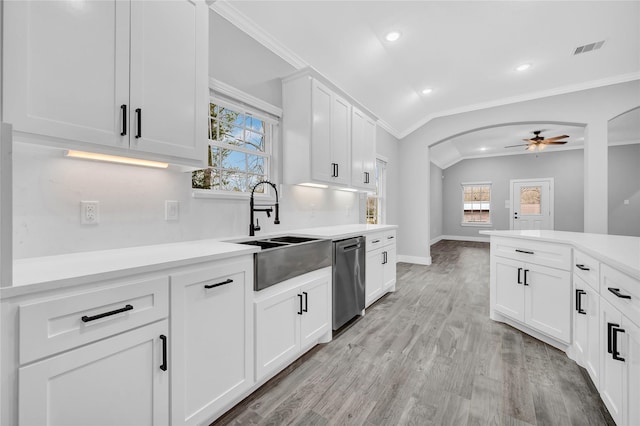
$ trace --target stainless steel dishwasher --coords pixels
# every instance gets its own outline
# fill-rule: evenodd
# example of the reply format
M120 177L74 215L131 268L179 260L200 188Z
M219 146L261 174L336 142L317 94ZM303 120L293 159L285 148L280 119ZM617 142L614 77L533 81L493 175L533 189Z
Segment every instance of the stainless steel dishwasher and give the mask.
M365 307L365 237L361 236L334 242L333 255L333 330L337 330L354 317L361 314Z

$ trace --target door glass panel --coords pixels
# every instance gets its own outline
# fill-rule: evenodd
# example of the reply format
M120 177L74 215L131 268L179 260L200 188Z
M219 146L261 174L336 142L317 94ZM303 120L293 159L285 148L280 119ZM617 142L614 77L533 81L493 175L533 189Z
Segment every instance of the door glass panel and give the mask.
M523 215L541 215L541 186L534 186L532 187L521 187L520 192L520 213Z

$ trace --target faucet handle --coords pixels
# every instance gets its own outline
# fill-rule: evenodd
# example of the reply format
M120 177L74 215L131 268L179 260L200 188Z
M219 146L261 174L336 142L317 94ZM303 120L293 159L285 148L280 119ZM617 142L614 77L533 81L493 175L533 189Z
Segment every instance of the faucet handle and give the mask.
M259 226L259 221L256 217L256 225L254 227L254 231L260 231L261 229L260 224Z

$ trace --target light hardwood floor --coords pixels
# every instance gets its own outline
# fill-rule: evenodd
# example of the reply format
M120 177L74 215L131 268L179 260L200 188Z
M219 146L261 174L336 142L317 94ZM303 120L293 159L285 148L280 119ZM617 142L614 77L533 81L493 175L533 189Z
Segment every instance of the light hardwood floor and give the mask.
M366 315L343 328L329 344L317 346L219 419L213 424L302 425L603 425L614 424L585 371L559 351L506 325L489 320L489 245L485 243L442 241L432 246L433 263L430 267L399 263L397 270L397 291L384 297L366 311Z

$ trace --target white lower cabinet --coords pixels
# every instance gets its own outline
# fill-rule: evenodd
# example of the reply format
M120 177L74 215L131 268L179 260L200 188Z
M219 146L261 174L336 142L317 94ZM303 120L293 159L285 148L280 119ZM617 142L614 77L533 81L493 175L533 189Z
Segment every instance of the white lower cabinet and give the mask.
M374 302L386 293L395 289L396 279L396 263L397 259L395 237L395 230L392 230L366 236L367 246L365 274L365 307L369 307Z
M571 317L569 309L571 297L570 290L570 273L566 271L495 256L492 262L493 287L492 304L494 310L525 324L542 333L566 343L571 343Z
M331 332L331 268L325 268L276 285L257 293L254 306L255 312L255 325L256 381L260 381L270 375L274 374Z
M253 346L252 275L253 261L251 256L246 256L241 260L230 262L219 262L207 267L171 275L171 333L173 340L171 345L172 397L172 425L200 423L211 419L212 413L220 414L241 395L253 385L253 369L252 362Z
M600 369L600 336L599 332L600 322L600 295L580 278L574 275L574 277L573 341L575 350L578 361L587 370L594 385L599 389Z
M19 368L18 420L20 425L158 425L169 424L169 375L166 350L168 326L167 320L158 322L27 365Z

